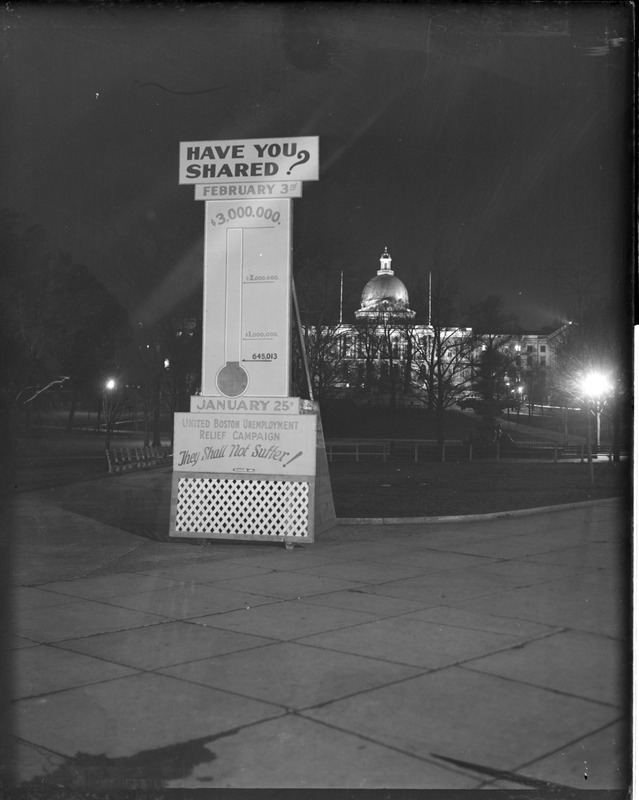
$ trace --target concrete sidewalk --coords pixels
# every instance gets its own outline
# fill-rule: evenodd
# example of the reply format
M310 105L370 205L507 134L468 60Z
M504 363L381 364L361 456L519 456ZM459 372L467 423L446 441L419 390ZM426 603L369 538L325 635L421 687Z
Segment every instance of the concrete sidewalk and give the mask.
M394 525L344 525L291 552L278 543L168 540L169 469L96 480L16 497L14 523L13 667L16 784L84 789L184 787L459 789L627 789L630 783L629 720L629 510L617 500L515 518Z

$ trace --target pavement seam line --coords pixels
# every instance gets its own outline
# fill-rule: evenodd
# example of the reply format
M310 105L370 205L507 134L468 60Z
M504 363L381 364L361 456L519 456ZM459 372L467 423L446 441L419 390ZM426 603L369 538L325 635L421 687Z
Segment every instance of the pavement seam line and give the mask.
M510 771L497 769L432 753L430 755L435 758L458 766L464 770L474 772L478 774L490 775L494 779L505 780L529 786L540 790L555 791L558 789L564 790L573 788L566 785L551 782L540 779L530 778Z
M618 709L619 707L613 703L584 696L571 693L566 691L520 679L489 672L472 667L472 662L486 656L480 656L452 665L480 675L492 677L512 683L526 686L564 697L594 704L608 708ZM496 654L496 652L506 652L502 650L487 654L488 657Z
M628 719L627 715L623 715L609 722L594 730L584 734L564 745L561 745L553 750L549 751L538 757L530 761L524 763L517 767L518 771L525 769L533 765L557 754L565 752L569 748L588 738L601 732L615 725L622 723L627 723Z
M335 730L345 734L380 747L437 767L442 768L454 773L467 777L469 773L452 768L446 767L425 756L405 750L386 742L372 738L372 737L328 722L311 716L305 716L304 711L297 711L296 715L306 720L323 726L331 730ZM312 708L307 710L312 712Z

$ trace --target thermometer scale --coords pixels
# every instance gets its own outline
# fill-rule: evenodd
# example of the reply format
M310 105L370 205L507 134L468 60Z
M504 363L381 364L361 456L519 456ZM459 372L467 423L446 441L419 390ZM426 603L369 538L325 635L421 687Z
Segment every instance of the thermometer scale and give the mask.
M205 244L203 327L208 333L203 338L201 393L236 398L249 395L253 397L288 396L290 380L290 342L291 330L289 322L290 288L290 199L268 199L257 201L208 201L206 205L207 232Z
M216 376L216 386L223 395L230 397L238 397L246 392L249 382L249 375L241 364L241 346L242 326L241 321L242 303L243 267L243 228L229 228L226 232L227 243L226 276L226 317L224 346L225 364L218 372Z

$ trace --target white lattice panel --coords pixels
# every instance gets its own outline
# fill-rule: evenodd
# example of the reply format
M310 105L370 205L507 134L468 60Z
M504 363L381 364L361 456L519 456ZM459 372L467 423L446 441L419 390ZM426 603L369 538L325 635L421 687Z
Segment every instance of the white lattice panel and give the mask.
M244 480L211 476L207 477L180 477L177 481L177 494L174 533L178 535L221 537L227 536L268 537L292 537L303 538L309 536L309 509L310 487L307 481L288 481L261 479Z

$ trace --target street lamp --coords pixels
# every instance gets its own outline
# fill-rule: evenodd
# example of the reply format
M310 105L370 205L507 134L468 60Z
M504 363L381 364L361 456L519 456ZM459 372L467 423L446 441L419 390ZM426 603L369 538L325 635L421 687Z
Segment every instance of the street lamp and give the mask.
M110 396L116 388L117 384L115 378L109 378L105 381L103 397L104 405L104 411L106 431L105 445L105 449L108 450L110 446L110 437L112 424L113 408L113 404L110 399Z
M522 398L524 389L520 383L517 387L517 423L519 423L519 418L523 397Z
M605 397L610 391L612 387L607 376L597 372L591 372L583 377L581 384L583 393L592 406L591 411L594 415L596 419L596 447L598 452L600 445L600 418L602 409L605 401ZM591 429L589 423L588 429Z
M605 395L610 391L611 387L610 383L607 377L601 373L592 371L584 376L581 381L581 390L586 402L587 426L586 430L589 470L590 472L590 482L594 487L594 478L592 444L591 427L590 415L593 414L596 420L596 450L599 451L600 445L600 416L604 401Z

